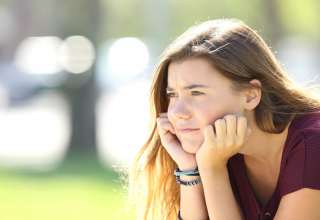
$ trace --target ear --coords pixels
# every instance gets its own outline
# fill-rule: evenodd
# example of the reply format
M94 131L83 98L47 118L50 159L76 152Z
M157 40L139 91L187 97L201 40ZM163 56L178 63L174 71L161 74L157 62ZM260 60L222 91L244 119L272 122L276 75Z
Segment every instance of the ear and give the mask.
M248 110L252 110L256 108L260 102L261 98L261 83L259 80L255 79L254 79L249 82L251 85L250 87L246 89L244 93L245 97L245 99L244 108Z

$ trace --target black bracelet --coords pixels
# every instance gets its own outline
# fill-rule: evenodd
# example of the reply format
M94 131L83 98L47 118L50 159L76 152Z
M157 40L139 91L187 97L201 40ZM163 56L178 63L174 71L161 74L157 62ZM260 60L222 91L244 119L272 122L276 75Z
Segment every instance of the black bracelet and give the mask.
M201 183L201 179L200 177L194 180L188 181L184 181L180 179L180 176L176 176L176 182L182 185L189 186L197 185L197 184Z

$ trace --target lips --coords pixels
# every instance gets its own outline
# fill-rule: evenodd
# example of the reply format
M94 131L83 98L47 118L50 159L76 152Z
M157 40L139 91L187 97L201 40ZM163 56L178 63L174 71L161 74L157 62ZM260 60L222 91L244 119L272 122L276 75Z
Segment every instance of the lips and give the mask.
M199 131L201 129L195 128L177 128L177 131L180 133L190 133Z

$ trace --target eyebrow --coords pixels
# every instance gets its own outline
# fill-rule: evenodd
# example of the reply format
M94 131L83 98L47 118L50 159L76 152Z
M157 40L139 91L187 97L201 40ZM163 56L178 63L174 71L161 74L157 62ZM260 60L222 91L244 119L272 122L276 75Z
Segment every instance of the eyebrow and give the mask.
M209 86L200 84L191 84L193 85L189 85L182 88L185 90L189 90L187 89L191 90L189 89L200 88L209 88ZM168 86L166 90L169 91L173 91L174 89Z

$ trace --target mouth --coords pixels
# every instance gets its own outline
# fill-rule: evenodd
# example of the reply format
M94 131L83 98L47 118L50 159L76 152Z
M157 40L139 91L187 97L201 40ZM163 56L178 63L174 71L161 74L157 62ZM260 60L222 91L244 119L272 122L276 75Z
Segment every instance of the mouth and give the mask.
M178 132L184 134L189 133L193 133L201 130L199 129L187 128L185 129L178 129Z

